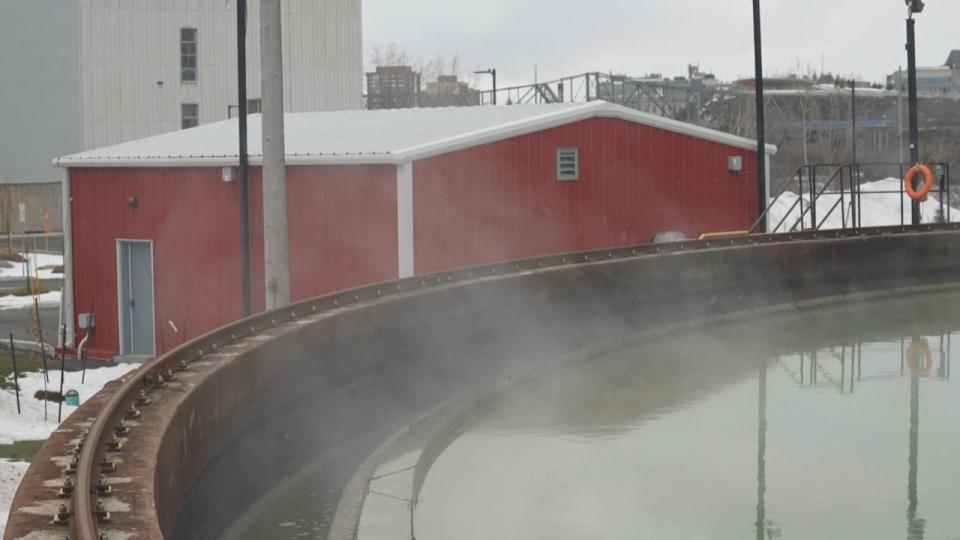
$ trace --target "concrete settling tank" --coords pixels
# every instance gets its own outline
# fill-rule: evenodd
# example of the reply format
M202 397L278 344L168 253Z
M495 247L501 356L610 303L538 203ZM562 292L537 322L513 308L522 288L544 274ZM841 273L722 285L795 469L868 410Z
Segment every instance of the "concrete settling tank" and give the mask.
M870 349L897 333L930 343L952 330L950 313L924 310L960 286L960 227L949 224L734 238L566 255L430 275L343 292L253 317L208 334L147 365L82 406L42 449L17 494L5 538L69 531L72 539L106 532L108 538L324 538L449 538L452 530L468 530L477 538L505 534L496 524L513 524L514 538L597 531L604 537L645 534L696 538L697 530L674 527L695 513L711 524L704 471L726 470L750 484L706 481L740 505L728 513L730 537L778 529L800 536L787 513L767 512L767 437L775 425L812 429L795 418L766 418L780 388L816 380L811 395L824 388L870 391ZM557 475L565 463L535 456L564 456L570 436L618 471L606 485L595 476ZM622 523L623 529L601 529L604 508L619 516L607 486L627 501L639 501L655 487L664 511ZM516 494L550 493L539 508L546 529L518 529L522 514L486 513ZM775 450L787 472L817 469L809 454L792 455L786 445ZM930 368L919 340L907 357L925 375L949 368L949 358ZM612 442L634 438L639 466L630 470ZM842 346L843 367L824 368L824 348ZM677 490L692 497L688 513L669 514ZM56 493L74 468L77 489L62 499ZM663 432L649 432L637 418L659 418ZM491 507L478 509L462 486L484 496ZM802 417L823 415L826 404L802 408ZM723 431L736 416L746 438ZM558 437L527 437L573 424ZM70 505L58 524L52 522L60 500ZM925 526L914 503L911 531ZM676 449L708 446L718 451L688 454ZM849 311L810 311L867 302ZM903 483L911 475L900 466L890 473ZM775 508L808 505L785 497ZM616 478L629 478L636 489L624 491ZM731 405L713 402L732 388ZM912 397L898 410L912 419ZM842 459L850 468L873 462ZM760 345L755 335L779 336ZM765 334L750 334L761 325L771 325ZM728 469L716 461L733 455ZM871 328L850 328L854 319ZM917 294L924 300L897 303Z

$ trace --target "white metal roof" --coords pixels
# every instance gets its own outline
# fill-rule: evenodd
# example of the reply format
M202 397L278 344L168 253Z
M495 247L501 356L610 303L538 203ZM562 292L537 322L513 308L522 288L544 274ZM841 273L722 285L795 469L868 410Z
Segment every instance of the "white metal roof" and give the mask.
M286 113L285 118L285 145L288 164L402 163L546 129L594 117L612 117L749 150L756 150L756 141L638 111L601 101L587 103L542 104L301 113ZM238 161L237 118L57 158L54 163L62 167L151 166L213 166L236 165ZM248 151L252 165L261 163L261 115L250 115L248 122ZM776 146L767 145L768 154L776 154Z

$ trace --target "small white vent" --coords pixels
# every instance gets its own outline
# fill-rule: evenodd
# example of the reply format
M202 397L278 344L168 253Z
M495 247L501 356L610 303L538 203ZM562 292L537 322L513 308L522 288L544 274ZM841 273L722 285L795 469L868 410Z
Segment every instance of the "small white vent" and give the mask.
M574 181L579 180L579 153L578 148L557 148L557 181Z

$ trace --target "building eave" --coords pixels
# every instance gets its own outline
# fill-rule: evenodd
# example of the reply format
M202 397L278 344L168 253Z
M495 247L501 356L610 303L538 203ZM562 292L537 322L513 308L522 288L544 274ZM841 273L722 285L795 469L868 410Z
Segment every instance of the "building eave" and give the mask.
M201 167L235 167L239 165L238 156L197 156L171 157L157 156L155 157L127 157L92 159L73 159L68 157L55 159L53 165L63 168L112 168L135 167L174 167L178 168ZM394 154L345 154L343 155L288 155L285 162L289 165L346 165L375 164L394 165L402 162ZM251 166L262 166L262 156L250 156L248 161Z
M398 150L373 153L339 154L295 154L286 156L286 162L291 165L345 165L374 164L397 165L525 135L594 118L613 118L749 151L756 151L756 141L704 127L638 111L604 101L597 101L554 111ZM53 161L54 165L67 168L80 167L221 167L238 165L237 155L216 156L140 156L97 158L63 157ZM250 165L257 166L262 165L262 155L250 156ZM767 144L766 153L771 156L777 153L777 146Z

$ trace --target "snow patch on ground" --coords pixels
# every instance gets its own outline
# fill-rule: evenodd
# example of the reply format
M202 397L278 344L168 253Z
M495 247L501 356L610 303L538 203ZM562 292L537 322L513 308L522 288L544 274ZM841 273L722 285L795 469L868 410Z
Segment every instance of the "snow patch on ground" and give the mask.
M39 279L58 279L63 277L62 273L54 273L53 268L63 266L63 256L58 254L38 253L22 253L27 262L18 262L8 261L0 265L0 278L9 278L26 277L28 267L31 276L39 274Z
M0 536L3 536L8 517L9 509L12 503L13 498L24 475L30 463L4 460L0 460Z
M8 444L21 440L44 440L57 428L57 403L34 399L34 392L45 389L43 372L27 372L19 379L21 414L17 414L16 395L13 389L0 390L0 444ZM71 389L78 390L81 403L96 393L108 382L121 377L140 365L134 364L123 364L115 366L88 369L83 383L81 384L82 373L78 371L64 373L64 393ZM30 463L0 460L0 537L3 534L12 500ZM59 363L51 361L50 382L45 384L49 391L60 391L60 372L51 368ZM77 407L64 404L61 418L67 418ZM12 382L12 375L7 379Z
M10 295L0 297L0 310L21 309L33 307L35 297L41 307L55 307L60 305L61 299L61 291L51 291L37 295L26 295L24 296Z
M900 195L901 181L893 177L862 184L860 200L861 223L865 227L901 224L901 209L905 224L910 224L910 211L911 199L905 194ZM823 220L832 207L836 207L820 228L825 229L838 229L843 227L845 217L848 228L852 219L849 193L844 193L842 204L838 204L841 198L840 193L824 193L817 199L816 210L818 223ZM800 197L793 192L785 192L780 198L771 202L770 214L770 231L784 218L783 225L775 232L784 232L790 229L801 215L801 205L806 210L809 206L809 197L804 197L802 203L794 205ZM934 195L930 195L927 200L921 203L921 215L923 223L931 223L935 221L940 202ZM951 221L960 219L960 209L949 208ZM809 229L810 211L804 216L805 224ZM946 219L948 210L944 204L944 219Z
M38 400L33 397L36 392L44 389L44 378L42 372L27 372L19 379L22 414L17 415L16 398L13 388L0 391L0 444L7 444L21 440L45 440L57 426L57 403ZM86 373L85 382L81 384L82 372L66 372L64 379L64 393L72 389L80 394L81 403L101 389L106 383L122 376L133 369L138 368L138 364L121 364L116 366L88 369ZM60 391L60 371L53 368L58 362L50 361L49 383L45 386L51 391ZM62 418L68 417L77 407L63 404ZM43 412L46 405L46 420ZM12 382L12 375L8 380Z

